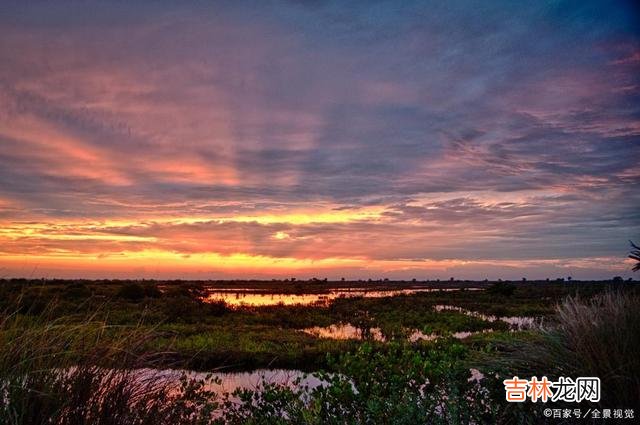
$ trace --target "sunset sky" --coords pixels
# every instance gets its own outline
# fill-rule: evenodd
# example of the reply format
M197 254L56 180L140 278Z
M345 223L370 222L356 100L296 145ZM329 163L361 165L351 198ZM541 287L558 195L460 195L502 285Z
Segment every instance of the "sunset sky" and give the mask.
M627 257L629 238L640 243L640 11L632 1L388 1L68 2L0 1L0 277L267 278L434 278L496 279L633 276Z

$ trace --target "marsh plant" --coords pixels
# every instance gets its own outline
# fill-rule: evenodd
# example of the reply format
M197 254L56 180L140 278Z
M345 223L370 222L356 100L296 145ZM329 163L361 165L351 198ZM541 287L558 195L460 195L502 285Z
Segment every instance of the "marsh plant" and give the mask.
M270 424L274 423L335 424L448 424L495 423L498 412L498 404L494 402L479 378L474 378L466 362L467 350L464 346L449 341L442 344L419 347L395 341L382 347L364 343L355 352L341 355L330 362L332 371L314 374L325 384L312 388L264 383L254 390L240 389L233 394L238 401L225 403L225 422L233 424Z
M603 389L602 405L634 406L640 399L640 324L640 297L636 295L625 295L617 291L610 291L586 300L576 297L568 297L558 308L558 326L545 334L547 342L531 353L542 351L542 358L549 359L555 370L568 376L595 376L601 378Z
M207 413L215 408L215 395L205 390L204 382L189 379L185 376L177 382L168 381L152 372L140 377L139 368L153 366L160 356L144 354L142 347L152 335L138 327L114 328L89 316L79 321L50 317L56 306L52 302L39 315L26 315L16 312L4 312L0 318L0 424L12 425L27 424L31 425L48 424L62 425L83 424L151 424L168 423L175 424L198 423L199 418L209 418Z
M178 380L166 378L161 369L169 367L173 353L152 350L156 329L140 324L114 326L102 319L104 311L82 315L57 315L55 302L39 307L37 311L9 310L0 315L0 425L41 424L69 425L84 424L395 424L537 423L545 419L532 403L505 403L502 379L516 375L523 377L547 375L551 380L560 377L598 376L602 382L602 407L633 407L640 397L640 300L635 289L626 292L610 291L593 296L570 296L558 305L553 324L545 329L517 333L503 332L490 339L464 342L449 338L414 343L394 339L386 343L362 342L341 353L328 356L324 370L313 374L322 385L308 387L302 379L295 383L261 382L254 388L240 388L232 393L216 394L210 391L208 378L197 380L184 375ZM482 373L471 373L477 367Z
M554 324L525 339L510 341L502 346L499 354L489 362L499 370L503 377L510 376L546 376L555 379L561 376L574 378L579 377L599 377L601 381L601 407L635 407L640 399L640 305L640 296L635 292L624 293L618 290L610 290L589 298L578 296L568 297L558 305Z

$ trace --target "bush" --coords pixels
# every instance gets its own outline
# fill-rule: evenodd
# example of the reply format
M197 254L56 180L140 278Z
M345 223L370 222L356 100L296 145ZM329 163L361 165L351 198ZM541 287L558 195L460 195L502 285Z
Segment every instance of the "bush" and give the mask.
M64 291L64 296L67 298L73 298L78 299L89 298L92 294L91 290L87 286L82 283L72 283L65 286Z
M440 345L417 348L405 343L393 342L384 347L364 344L351 354L345 354L331 362L332 371L313 375L325 383L313 389L307 387L280 385L264 382L255 390L241 389L233 394L241 403L227 401L223 419L229 424L264 423L346 424L416 424L420 423L441 424L495 423L497 413L488 393L478 381L472 380L470 371L465 361L467 351L462 345L446 341Z
M166 298L164 303L162 303L162 311L168 322L195 323L202 323L206 316L220 317L230 311L226 303L223 301L209 303L205 302L185 296L175 296L171 298Z
M218 317L228 313L230 309L225 301L219 300L221 301L217 301L204 303L207 307L207 312L209 315Z
M511 296L514 294L516 287L515 285L505 282L496 282L487 288L486 291L488 293L497 295L502 296Z
M144 286L144 292L146 297L153 298L159 298L163 295L159 288L154 284L149 284Z
M145 289L142 285L135 283L129 283L120 287L116 294L117 297L125 299L130 301L137 302L141 300L145 297L146 293Z

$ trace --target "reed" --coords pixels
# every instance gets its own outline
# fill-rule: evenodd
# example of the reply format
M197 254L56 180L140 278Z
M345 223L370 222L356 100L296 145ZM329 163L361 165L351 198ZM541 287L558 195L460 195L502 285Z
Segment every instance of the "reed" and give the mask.
M512 376L546 376L556 379L561 376L570 377L599 377L601 381L601 406L609 408L615 406L621 408L635 406L640 398L640 308L640 297L637 293L609 290L592 297L572 296L565 298L556 308L555 323L538 334L531 335L526 339L509 341L499 348L501 355L489 361L491 365Z
M204 382L191 380L185 377L178 382L164 379L154 366L159 363L161 355L144 353L144 344L153 337L151 328L139 326L114 327L95 319L96 315L85 316L82 320L54 317L55 302L50 302L39 315L26 315L16 312L3 312L0 317L0 425L45 424L67 425L84 424L122 424L197 423L199 417L203 422L213 408L214 395L205 391Z

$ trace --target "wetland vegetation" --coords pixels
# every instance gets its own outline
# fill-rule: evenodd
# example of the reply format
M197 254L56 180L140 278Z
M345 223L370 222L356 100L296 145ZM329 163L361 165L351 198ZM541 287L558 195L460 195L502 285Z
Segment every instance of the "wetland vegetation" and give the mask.
M277 282L203 282L7 280L0 282L2 321L0 326L3 411L1 424L57 423L319 423L507 423L524 416L532 424L541 418L533 405L505 404L501 380L516 374L557 376L562 373L602 377L604 401L624 408L640 393L638 360L634 353L640 348L638 288L635 283L615 282ZM226 302L210 293L277 295L331 294L342 291L352 294L319 299L312 303L258 305ZM246 372L255 370L292 370L291 380L263 378ZM254 385L222 385L240 377ZM33 406L43 413L34 417ZM56 419L47 423L47 414ZM199 374L180 370L204 371Z

